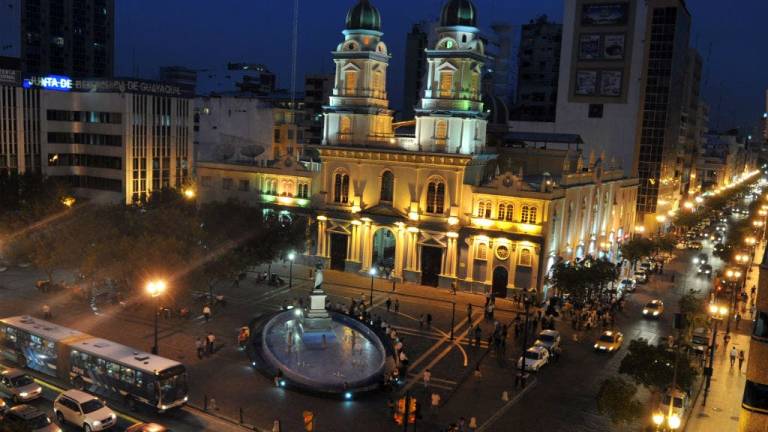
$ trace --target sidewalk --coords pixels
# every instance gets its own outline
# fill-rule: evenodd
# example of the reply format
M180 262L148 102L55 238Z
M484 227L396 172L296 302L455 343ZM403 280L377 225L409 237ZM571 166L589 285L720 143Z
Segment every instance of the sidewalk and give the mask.
M733 346L738 350L744 350L748 358L750 336L732 333L732 338L726 350L722 345L722 333L718 331L718 339L719 347L714 356L714 364L710 390L706 407L702 406L703 396L703 390L693 406L690 417L686 425L686 430L698 432L720 432L737 430L743 391L746 379L747 360L739 372L738 368L738 360L732 369L731 367L728 353Z

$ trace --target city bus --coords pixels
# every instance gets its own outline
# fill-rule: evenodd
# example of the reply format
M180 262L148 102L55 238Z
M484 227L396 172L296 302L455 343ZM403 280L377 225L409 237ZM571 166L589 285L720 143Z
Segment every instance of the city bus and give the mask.
M81 332L28 316L19 316L0 319L0 357L16 364L69 382L77 388L122 398L131 408L140 403L149 405L161 412L186 404L188 397L188 390L186 369L181 363L144 352Z

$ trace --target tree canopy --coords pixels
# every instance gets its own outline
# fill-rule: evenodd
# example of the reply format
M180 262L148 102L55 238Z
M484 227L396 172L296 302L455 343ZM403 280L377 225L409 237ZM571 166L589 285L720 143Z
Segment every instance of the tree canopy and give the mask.
M652 390L660 391L672 385L675 361L675 352L667 347L666 344L656 345L649 344L647 340L641 338L630 341L629 351L621 361L619 372L628 375L637 383ZM694 378L697 373L684 353L679 353L679 358L677 363L676 386L687 391L691 388Z
M597 397L597 408L599 413L609 417L614 425L628 425L641 417L643 409L642 405L635 397L638 388L632 383L620 377L609 377L602 382Z

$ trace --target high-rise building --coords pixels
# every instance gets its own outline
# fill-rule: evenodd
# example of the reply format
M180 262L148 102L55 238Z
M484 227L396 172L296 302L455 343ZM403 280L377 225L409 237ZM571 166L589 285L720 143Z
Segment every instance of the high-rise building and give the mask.
M40 173L41 169L41 143L40 90L22 87L21 70L21 63L19 58L0 57L0 132L0 174L34 172Z
M554 122L556 114L561 45L562 41L562 24L550 22L545 14L522 26L521 41L518 53L518 67L516 103L512 115L514 120L545 122Z
M425 77L426 79L427 64L426 49L428 45L429 35L431 28L430 23L423 21L413 25L412 30L406 35L405 60L405 74L403 102L403 108L399 118L406 120L414 119L415 108L420 98L420 92L423 88Z
M637 207L640 218L652 226L656 222L664 222L679 205L682 175L678 162L682 122L681 118L685 96L691 16L683 0L650 0L647 7L646 36L644 71L642 86L640 114L640 124L636 149L635 167L640 179Z
M28 75L40 75L51 74L82 78L101 78L113 76L114 54L114 12L114 0L22 0L20 33L21 53L23 72Z
M700 107L701 103L700 92L703 62L702 58L696 49L689 47L686 68L686 74L681 115L680 140L681 145L678 154L681 176L681 191L684 198L695 193L696 187L696 173L695 164L703 139L702 129L708 127L703 122Z
M307 124L307 128L305 137L308 144L320 144L322 140L323 114L323 107L329 104L329 99L332 92L334 81L334 75L330 74L313 74L305 76L304 103L306 112L305 119Z

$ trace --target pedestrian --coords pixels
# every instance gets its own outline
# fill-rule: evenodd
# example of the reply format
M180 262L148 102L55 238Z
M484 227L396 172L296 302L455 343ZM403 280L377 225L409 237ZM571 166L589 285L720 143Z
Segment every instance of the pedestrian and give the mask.
M431 313L427 313L426 318L427 328L431 330L432 320L433 319Z
M434 391L431 395L431 401L430 405L432 413L437 413L440 403L441 398L439 394L435 392Z
M735 327L738 331L741 318L741 314L737 312L735 316Z
M279 369L278 369L276 374L274 378L274 382L276 387L280 387L282 383L282 379L283 375L282 371Z
M431 373L430 369L427 368L423 373L423 380L425 389L429 387L430 382L431 378Z
M482 330L478 324L475 328L475 344L478 348L480 345L480 343L482 335Z
M211 309L209 305L207 304L205 304L202 311L206 323L208 322L211 316Z
M730 354L730 367L733 368L738 354L736 347L734 346L731 351Z
M419 319L419 327L420 329L423 328L425 317L424 319L424 314L420 314Z
M49 319L52 317L51 310L50 306L48 304L44 304L42 307L42 311L44 316L44 319Z
M473 312L471 303L470 302L467 306L467 319L470 326L472 325L472 314Z
M474 372L474 377L478 379L482 379L482 373L480 369L480 364L479 361L476 365Z
M399 299L395 299L394 306L394 311L395 313L399 313L400 306Z
M215 350L215 342L216 338L214 334L210 331L206 337L206 339L207 351L209 355L213 354Z
M745 360L745 354L744 350L740 350L738 354L738 363L739 371L741 372L744 360Z
M277 418L275 421L274 419L273 426L271 432L281 432L281 429L280 422ZM311 273L311 270L310 271Z
M399 359L400 363L404 366L407 366L408 360L408 358L404 351L405 350L401 350L399 355Z
M478 427L477 421L476 417L472 416L474 417L470 417L469 424L468 422L468 427L470 432L475 432Z
M385 303L387 312L390 312L390 309L392 305L392 301L391 298L388 297Z
M195 341L196 352L197 354L198 359L202 359L204 355L205 351L205 348L203 340L199 337L197 337Z
M753 299L755 296L756 291L756 287L754 286L753 286L750 291L750 294Z

